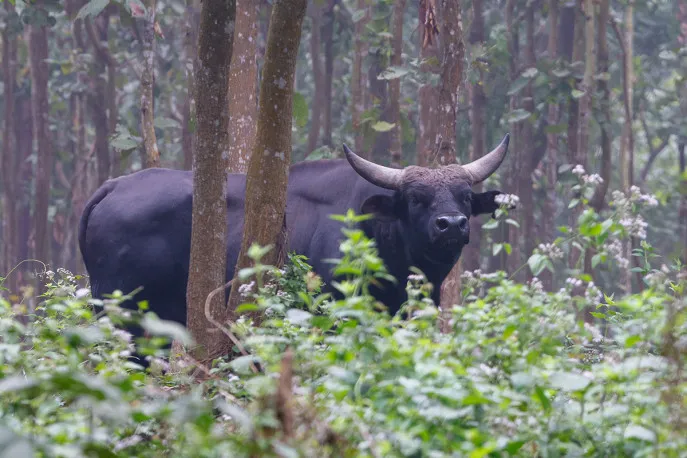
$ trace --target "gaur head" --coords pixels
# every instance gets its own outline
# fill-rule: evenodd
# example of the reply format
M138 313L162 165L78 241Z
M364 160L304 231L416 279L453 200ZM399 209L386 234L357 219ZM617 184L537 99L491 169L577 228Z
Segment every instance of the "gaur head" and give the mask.
M367 198L361 208L362 213L374 214L378 221L396 222L402 226L401 232L412 257L418 261L422 259L437 264L452 264L456 262L465 246L469 241L470 231L469 218L475 215L492 213L499 207L494 198L502 192L496 190L479 193L472 192L472 186L483 181L496 171L506 156L510 134L506 134L501 143L490 153L468 164L461 165L453 164L434 168L411 166L401 169L385 167L366 160L353 153L347 146L343 145L347 160L360 176L372 184L394 191L392 195L377 194Z

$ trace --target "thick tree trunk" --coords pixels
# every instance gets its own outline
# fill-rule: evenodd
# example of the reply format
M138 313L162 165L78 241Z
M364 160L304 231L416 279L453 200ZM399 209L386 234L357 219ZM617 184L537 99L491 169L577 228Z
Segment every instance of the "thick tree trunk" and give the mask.
M229 303L230 316L235 316L235 308L240 301L238 272L253 263L247 255L248 249L254 244L272 247L271 251L260 261L265 264L278 265L284 261L286 248L285 217L286 195L291 152L292 111L294 76L301 34L301 28L307 5L307 0L276 0L273 5L260 90L260 96L256 139L247 174L244 229L241 249L236 265ZM256 321L260 321L260 316L253 316Z
M234 47L229 78L230 91L229 96L229 172L246 174L255 138L255 126L257 118L257 61L258 4L253 0L237 0L236 28L234 38Z
M555 231L556 205L556 193L558 150L558 134L550 131L547 135L546 166L546 186L547 194L542 217L543 241L547 243L554 239ZM548 57L551 62L558 60L558 48L559 42L558 38L559 4L558 0L549 0L549 24ZM549 126L557 125L559 121L559 105L555 102L551 102L548 107L547 122ZM555 280L554 272L544 271L541 276L542 283L547 291L552 291ZM555 83L551 82L551 88L553 91Z
M187 296L187 326L198 346L195 353L200 361L208 361L229 352L229 342L225 334L208 319L205 312L205 302L210 293L224 284L226 276L226 235L227 229L226 178L228 133L226 127L229 119L227 101L229 72L233 46L236 6L235 0L204 0L202 4L198 45L197 100L197 125L196 150L193 161L193 207L190 262ZM215 295L210 304L209 312L213 321L222 323L226 320L225 293Z
M321 37L322 7L313 3L310 16L311 18L311 32L310 51L312 62L312 71L314 83L314 90L311 120L308 138L307 155L317 148L320 137L322 116L322 111L324 103L324 80L321 59L320 60L321 48Z
M145 164L145 168L160 167L160 155L157 143L154 122L154 92L155 78L154 74L155 52L155 40L156 0L148 0L146 3L146 15L143 32L143 69L140 82L141 90L140 108L141 112L142 133L146 159Z
M438 158L439 164L445 165L457 162L456 149L456 115L458 99L458 94L463 74L465 51L463 36L461 6L459 0L441 0L440 5L440 15L442 36L442 64L440 76L440 84L438 96L439 108L437 121L438 133L441 137L439 144ZM460 286L461 264L457 263L446 278L441 286L441 306L443 313L448 313L449 308L460 303Z
M4 120L2 143L3 148L0 162L2 182L2 201L3 217L1 222L2 228L2 246L0 250L0 275L6 276L17 262L18 234L17 220L18 160L18 152L15 135L15 89L17 65L17 36L12 36L6 27L2 34L2 75L4 86ZM5 285L11 292L15 292L16 286L16 275L12 275ZM5 2L6 12L14 12L14 6L9 2Z
M361 129L361 121L364 110L364 92L365 86L363 76L363 62L367 49L367 45L364 39L365 35L365 28L370 18L370 8L365 0L358 0L357 7L359 10L364 9L365 12L362 18L355 23L354 32L354 58L351 79L351 93L352 103L351 108L353 129L355 134L355 150L359 155L366 156ZM313 110L317 107L313 106Z
M437 133L437 126L435 120L437 115L438 101L438 95L437 88L429 82L421 86L418 91L419 107L417 145L417 164L421 166L428 166L435 160L434 153L436 149ZM421 31L420 36L420 56L423 61L432 58L439 60L437 40L438 29L436 23L435 0L419 0L419 27ZM423 63L421 67L422 72L438 73L438 68L427 63Z
M49 130L49 116L48 81L49 76L47 63L48 53L48 40L46 27L29 26L29 54L31 69L31 103L33 122L33 132L37 150L37 159L35 169L35 203L33 219L33 225L35 232L35 245L34 258L47 263L51 262L49 238L48 214L53 160L53 147ZM43 1L36 2L35 7L43 10ZM42 293L43 287L39 286L38 291Z
M392 167L400 167L402 156L402 136L401 123L400 100L401 87L400 78L395 78L389 82L390 122L395 125L390 134L390 161ZM393 52L391 62L391 66L402 66L403 33L403 18L405 6L405 0L396 0L393 9Z
M185 48L186 58L187 94L184 102L183 113L182 140L184 159L184 170L192 170L194 146L195 130L192 125L196 119L195 86L195 72L197 65L197 49L199 18L199 9L197 3L198 0L187 0L186 15Z

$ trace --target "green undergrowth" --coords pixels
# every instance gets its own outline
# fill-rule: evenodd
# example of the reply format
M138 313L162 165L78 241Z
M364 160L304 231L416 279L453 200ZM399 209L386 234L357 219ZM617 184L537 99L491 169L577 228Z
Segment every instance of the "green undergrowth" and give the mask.
M137 312L120 309L121 294L100 302L90 298L88 290L77 286L77 278L63 270L47 275L48 290L36 312L28 315L21 304L0 300L0 457L683 457L687 451L684 363L687 360L687 279L680 277L679 265L661 270L651 269L650 256L643 255L645 277L651 277L641 293L616 298L603 295L592 284L579 294L581 273L556 292L544 292L537 280L520 285L501 272L464 275L462 304L442 313L430 299L431 287L419 272L409 277L405 318L389 316L369 294L370 284L388 276L372 242L352 225L360 216L339 216L347 225L340 258L333 262L340 276L336 288L344 294L338 301L320 292L320 279L312 273L305 258L293 255L283 270L260 264L266 249L252 248L255 266L241 273L255 282L244 290L243 311L262 309L266 320L257 328L244 316L227 329L239 343L231 357L216 360L211 368L174 353L171 359L162 344L173 339L185 344L192 342L182 326L157 319L143 307ZM117 326L125 321L140 321L151 336L136 342ZM581 228L592 233L577 240L589 242L601 232L583 225L611 225L584 214ZM152 360L148 371L128 359L135 345ZM579 312L587 308L594 311L595 323L584 323Z

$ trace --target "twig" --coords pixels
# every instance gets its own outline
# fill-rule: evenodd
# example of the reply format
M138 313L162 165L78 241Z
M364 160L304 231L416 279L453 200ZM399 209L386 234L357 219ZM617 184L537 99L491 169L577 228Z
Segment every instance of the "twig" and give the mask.
M293 362L293 351L288 347L281 361L281 368L279 382L276 395L276 412L282 426L282 430L285 437L290 438L293 436L294 426L294 416L291 408L292 398Z
M241 353L245 356L250 356L241 343L232 332L219 322L213 318L210 312L210 305L213 297L222 292L232 284L233 280L232 280L210 292L206 299L204 310L205 316L208 321L229 337L231 341L235 344ZM251 363L251 368L255 374L259 372L259 371L252 361Z

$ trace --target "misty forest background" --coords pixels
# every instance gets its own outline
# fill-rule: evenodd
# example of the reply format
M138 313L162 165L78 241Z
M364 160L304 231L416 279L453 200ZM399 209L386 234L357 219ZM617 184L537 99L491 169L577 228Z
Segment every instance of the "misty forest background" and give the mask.
M202 0L3 0L1 5L0 166L0 456L104 456L514 456L685 456L687 325L687 0ZM153 364L147 371L127 360L133 349L130 335L116 328L118 298L92 301L77 241L79 219L89 196L106 180L154 166L193 170L207 179L194 190L194 210L220 196L224 171L265 174L265 187L246 191L253 208L245 227L267 235L261 246L276 242L284 213L264 216L260 201L284 202L286 172L282 161L260 160L267 144L292 162L342 157L342 143L383 166L436 165L475 160L494 148L508 131L511 136L508 156L496 173L475 189L501 189L518 208L471 220L471 242L443 287L441 312L427 299L428 289L409 277L409 309L418 312L405 322L376 312L371 298L358 291L336 301L319 295L319 283L298 256L270 271L280 256L243 245L239 264L251 269L259 288L248 295L232 284L229 317L209 336L202 306L209 291L224 283L222 247L210 245L219 225L194 229L190 286L188 329L145 316L142 323L153 337L139 342ZM366 286L383 267L360 269L360 259L377 259L373 248L356 232L347 233L339 267ZM165 338L184 344L218 345L207 359L177 347L173 358L159 346ZM270 27L282 34L269 43ZM92 304L110 306L95 314Z

